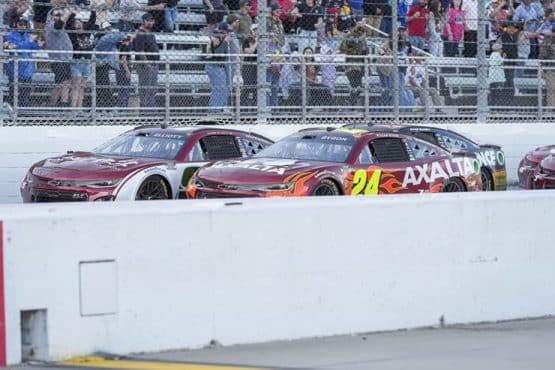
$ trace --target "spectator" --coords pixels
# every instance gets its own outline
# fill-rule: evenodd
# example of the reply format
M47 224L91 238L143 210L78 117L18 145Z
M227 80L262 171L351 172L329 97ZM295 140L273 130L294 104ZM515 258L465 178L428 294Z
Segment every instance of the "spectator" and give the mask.
M34 0L32 8L33 10L33 23L35 29L44 29L48 13L49 13L53 6L50 4L50 0Z
M173 33L175 29L177 18L178 12L177 8L178 0L166 0L165 4L164 13L164 31L169 33Z
M427 76L425 68L422 64L423 58L413 56L409 58L409 64L405 78L405 84L419 99L421 105L426 106L439 108L444 106L444 99L438 93L437 89L430 87L427 80Z
M544 38L548 35L552 34L555 26L555 12L552 8L549 8L545 9L545 17L544 21L539 28L540 32L540 34L538 39L540 46L543 41Z
M143 16L143 23L139 28L139 32L134 41L134 49L136 53L135 59L141 63L137 64L136 68L139 80L139 94L141 107L152 107L156 106L155 102L155 98L158 87L158 72L159 66L156 62L160 61L159 48L156 39L152 32L155 21L153 15L146 12Z
M279 6L281 10L280 15L280 19L284 28L285 33L291 33L296 30L298 17L294 12L296 0L295 1L291 0L276 0L275 5Z
M310 47L306 47L303 51L303 55L305 66L305 77L308 84L313 84L317 83L318 70L318 66L315 61L314 54L314 50Z
M349 2L352 12L354 19L357 22L361 21L364 15L364 0L350 0Z
M495 0L491 2L489 10L489 16L490 20L491 30L494 36L499 36L502 32L503 28L503 24L513 16L514 10L512 1L500 0Z
M30 8L27 0L19 0L8 3L7 9L5 9L3 16L3 21L5 25L12 26L15 22L20 21L24 21L28 22L29 21L28 17Z
M74 62L71 65L71 83L72 87L70 91L71 107L73 108L82 107L84 98L84 91L85 85L91 74L91 52L93 49L92 35L90 31L96 28L95 24L96 16L96 11L91 11L89 19L84 25L81 21L75 18L76 14L71 12L66 25L66 29L70 31L69 35L73 48L73 58Z
M129 97L132 90L130 86L131 86L131 58L130 54L133 50L133 46L131 42L121 42L118 47L119 51L119 68L116 69L116 81L118 88L118 99L119 107L124 108L129 107Z
M539 31L540 21L544 15L544 11L540 4L536 2L531 3L531 0L522 0L521 4L516 9L513 17L513 21L525 23L523 29L526 33L526 37L530 40L530 52L528 58L531 59L537 59L539 51L538 40L540 29Z
M400 26L407 27L407 17L408 11L412 2L411 0L399 0L398 5L398 22Z
M427 47L426 20L429 13L427 5L428 0L421 0L415 3L409 10L407 17L408 31L408 38L412 46L424 51Z
M229 62L226 66L227 72L229 77L229 81L237 81L241 75L240 66L240 59L241 49L239 41L236 32L239 28L240 20L236 13L228 15L226 23L220 25L220 29L228 33L229 35ZM231 89L231 84L229 88Z
M478 18L478 7L477 0L463 0L461 9L464 11L466 26L464 33L464 50L463 55L466 57L475 57L477 48L477 40Z
M388 106L392 105L393 84L393 80L395 69L393 65L392 53L391 40L387 39L382 45L378 51L378 53L381 57L376 60L376 69L380 80L381 88L382 86L381 102L383 106Z
M117 0L90 0L90 4L91 10L96 11L96 25L103 29L102 25L110 20L110 15L109 11L117 4Z
M355 24L356 24L354 16L352 14L352 9L347 0L344 0L343 3L339 8L338 21L337 27L340 32L346 32L350 31ZM322 23L318 27L324 28Z
M432 0L430 6L430 11L427 16L427 24L426 31L428 36L429 44L429 51L433 56L438 57L443 57L443 40L441 36L443 25L443 19L441 13L441 2L438 0Z
M492 46L492 51L489 58L489 69L488 80L490 88L489 91L489 106L499 106L506 102L506 99L503 95L503 91L505 83L505 73L503 67L503 54L502 56L503 48L501 42L495 42Z
M383 10L381 6L382 2L378 3L373 0L371 1L365 2L366 11L365 11L368 15L364 23L371 27L368 32L368 37L377 37L381 36L378 30L381 30L381 26L383 17Z
M337 77L337 70L335 62L335 51L331 47L326 44L322 44L320 48L320 61L321 79L322 85L326 86L329 89L331 96L335 90L336 81Z
M519 61L516 63L520 66L525 66L526 62L524 61L529 58L531 51L531 37L532 37L528 31L526 31L526 25L520 27L520 31L517 37L517 49L518 57ZM518 68L515 72L516 77L523 77L524 73L524 69Z
M9 81L8 103L14 106L14 92L15 88L14 83L17 78L18 84L18 102L17 106L26 106L30 105L31 82L35 71L35 62L26 59L32 58L32 53L27 51L21 51L16 53L21 60L17 62L17 77L15 75L16 71L13 61L8 62L6 66L6 71ZM27 30L28 26L27 21L23 19L15 20L10 26L15 29L7 34L4 41L4 48L10 50L36 50L43 46L43 41L37 41L37 35L30 34Z
M549 34L544 40L541 46L540 51L539 58L546 61L543 62L544 72L544 77L546 84L547 105L551 107L555 106L555 65L553 62L555 59L555 36Z
M102 36L100 38L96 43L94 50L97 52L96 57L95 69L96 75L96 102L98 107L109 107L113 106L113 94L110 85L110 80L109 76L112 69L117 71L120 67L118 60L118 45L121 43L131 43L133 39L134 35L127 35L121 32L109 33Z
M203 0L203 5L205 13L206 20L207 26L207 33L217 28L218 24L219 24L223 21L225 13L225 9L222 0Z
M351 101L356 102L358 97L362 90L362 78L364 75L364 69L365 61L364 56L368 55L368 49L365 37L365 29L363 25L356 25L351 31L342 41L339 48L341 52L347 55L346 62L345 71L351 87Z
M453 5L447 12L447 18L444 30L444 37L446 40L444 46L445 57L454 57L458 55L458 45L463 40L465 25L465 13L461 8L462 4L462 0L454 0Z
M275 107L279 105L279 83L281 75L281 70L284 59L282 51L283 46L282 45L279 36L276 32L269 32L270 40L268 47L268 54L271 54L270 65L266 73L266 82L270 83L270 93L267 97L267 105Z
M229 87L231 83L226 70L226 63L229 52L229 48L230 36L226 33L218 29L212 31L209 37L210 41L209 46L206 52L206 60L205 69L210 81L211 87L211 93L209 103L211 113L221 113L228 105L229 93L230 95Z
M514 67L516 66L516 62L514 60L518 58L518 49L517 45L519 31L516 23L511 21L504 23L505 31L501 35L501 40L504 56L505 54L505 64L508 68L506 70L506 88L512 91L514 84L513 85L514 77Z
M304 0L297 6L297 10L293 13L299 17L297 23L300 30L299 35L298 50L303 50L307 47L317 47L317 30L323 23L323 17L324 13L322 8L317 4L315 0Z
M295 51L291 53L288 63L285 62L281 70L281 77L279 83L284 101L284 105L289 106L297 106L301 104L302 97L301 94L301 57L299 52Z
M120 0L118 16L119 20L119 24L118 28L120 32L133 32L139 27L142 22L142 16L145 11L162 10L165 8L165 3L160 3L156 5L150 6L142 6L138 0Z
M240 0L239 5L239 10L236 14L239 20L239 23L237 31L237 36L241 45L249 38L252 37L252 20L250 14L250 0Z
M147 5L154 8L153 10L149 11L149 14L153 17L154 23L153 21L152 29L148 32L156 32L156 33L164 31L165 17L165 10L167 6L167 0L148 0ZM144 17L143 21L139 29L144 23ZM160 7L163 9L158 9Z
M252 35L243 42L242 46L243 54L247 54L243 59L241 74L242 73L243 86L242 93L241 105L255 107L257 104L257 58L256 54L257 50L257 44L256 40Z
M46 34L46 39L45 48L50 51L49 58L54 60L50 65L51 69L54 74L55 86L50 97L49 106L54 106L69 107L69 88L71 81L71 75L70 62L73 56L73 47L70 39L65 29L66 22L70 14L69 11L64 14L64 9L55 6L47 17L45 28ZM74 8L71 12L77 12Z
M280 18L281 8L274 4L271 8L271 17L268 22L267 29L268 33L274 33L278 39L280 47L283 47L285 44L285 37L284 28Z

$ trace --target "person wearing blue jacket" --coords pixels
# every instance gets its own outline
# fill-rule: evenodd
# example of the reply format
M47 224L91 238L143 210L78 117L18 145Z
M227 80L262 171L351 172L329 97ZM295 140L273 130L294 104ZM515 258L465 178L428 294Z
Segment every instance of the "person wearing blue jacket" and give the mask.
M32 53L30 50L38 50L42 45L42 41L37 41L37 36L27 32L27 21L20 18L14 20L11 26L15 29L6 35L4 42L5 49L14 51L11 56L17 60L17 87L18 97L17 106L26 106L30 105L30 96L32 79L35 71L35 62L30 60ZM13 60L6 65L6 73L9 79L9 88L8 103L14 106L14 95L16 75L15 64Z

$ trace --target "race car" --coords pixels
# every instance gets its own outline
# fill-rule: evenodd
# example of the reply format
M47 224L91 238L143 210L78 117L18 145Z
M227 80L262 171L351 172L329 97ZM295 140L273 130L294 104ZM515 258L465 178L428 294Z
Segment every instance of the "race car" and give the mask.
M343 127L366 129L370 131L376 131L397 132L417 137L437 145L450 152L455 152L462 151L475 153L480 162L483 190L487 191L500 190L506 190L508 182L505 160L505 155L500 146L491 144L478 144L466 137L453 131L436 127L405 125L379 125L370 123L368 124L350 124Z
M555 145L545 146L539 147L527 153L520 163L518 169L519 187L526 189L555 189Z
M470 152L450 153L438 146L415 137L393 132L371 132L366 130L343 128L319 128L299 131L280 140L248 159L218 161L201 168L191 177L186 190L188 198L264 197L283 196L366 195L430 192L448 192L481 191L480 163L475 154Z
M33 165L22 181L20 191L24 202L143 200L176 198L183 190L193 172L204 164L220 159L247 157L255 154L273 142L269 139L257 134L236 130L219 128L199 127L165 128L157 127L140 127L121 134L90 152L70 151L61 156L43 160Z

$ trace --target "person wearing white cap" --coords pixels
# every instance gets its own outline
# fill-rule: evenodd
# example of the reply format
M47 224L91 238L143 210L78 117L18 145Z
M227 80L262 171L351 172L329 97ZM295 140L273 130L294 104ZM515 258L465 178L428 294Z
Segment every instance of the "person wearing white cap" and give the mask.
M506 80L503 65L503 48L501 42L495 42L492 46L492 50L489 59L489 67L488 82L490 86L489 95L489 106L498 106L502 104L502 102L508 100L503 95L503 89Z

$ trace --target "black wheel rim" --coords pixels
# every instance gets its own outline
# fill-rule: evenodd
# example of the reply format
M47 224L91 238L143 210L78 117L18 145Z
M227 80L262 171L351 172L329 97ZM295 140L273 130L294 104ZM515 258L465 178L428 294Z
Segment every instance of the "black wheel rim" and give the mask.
M461 192L462 190L460 184L459 184L456 182L451 181L445 185L443 189L443 192Z
M148 180L143 183L137 195L136 200L151 200L168 199L166 188L162 181L163 180Z
M315 190L313 194L313 195L318 196L330 196L337 195L337 193L336 189L329 185L325 184L320 184Z
M489 175L483 170L481 171L482 189L484 191L490 191L492 187L492 182Z

